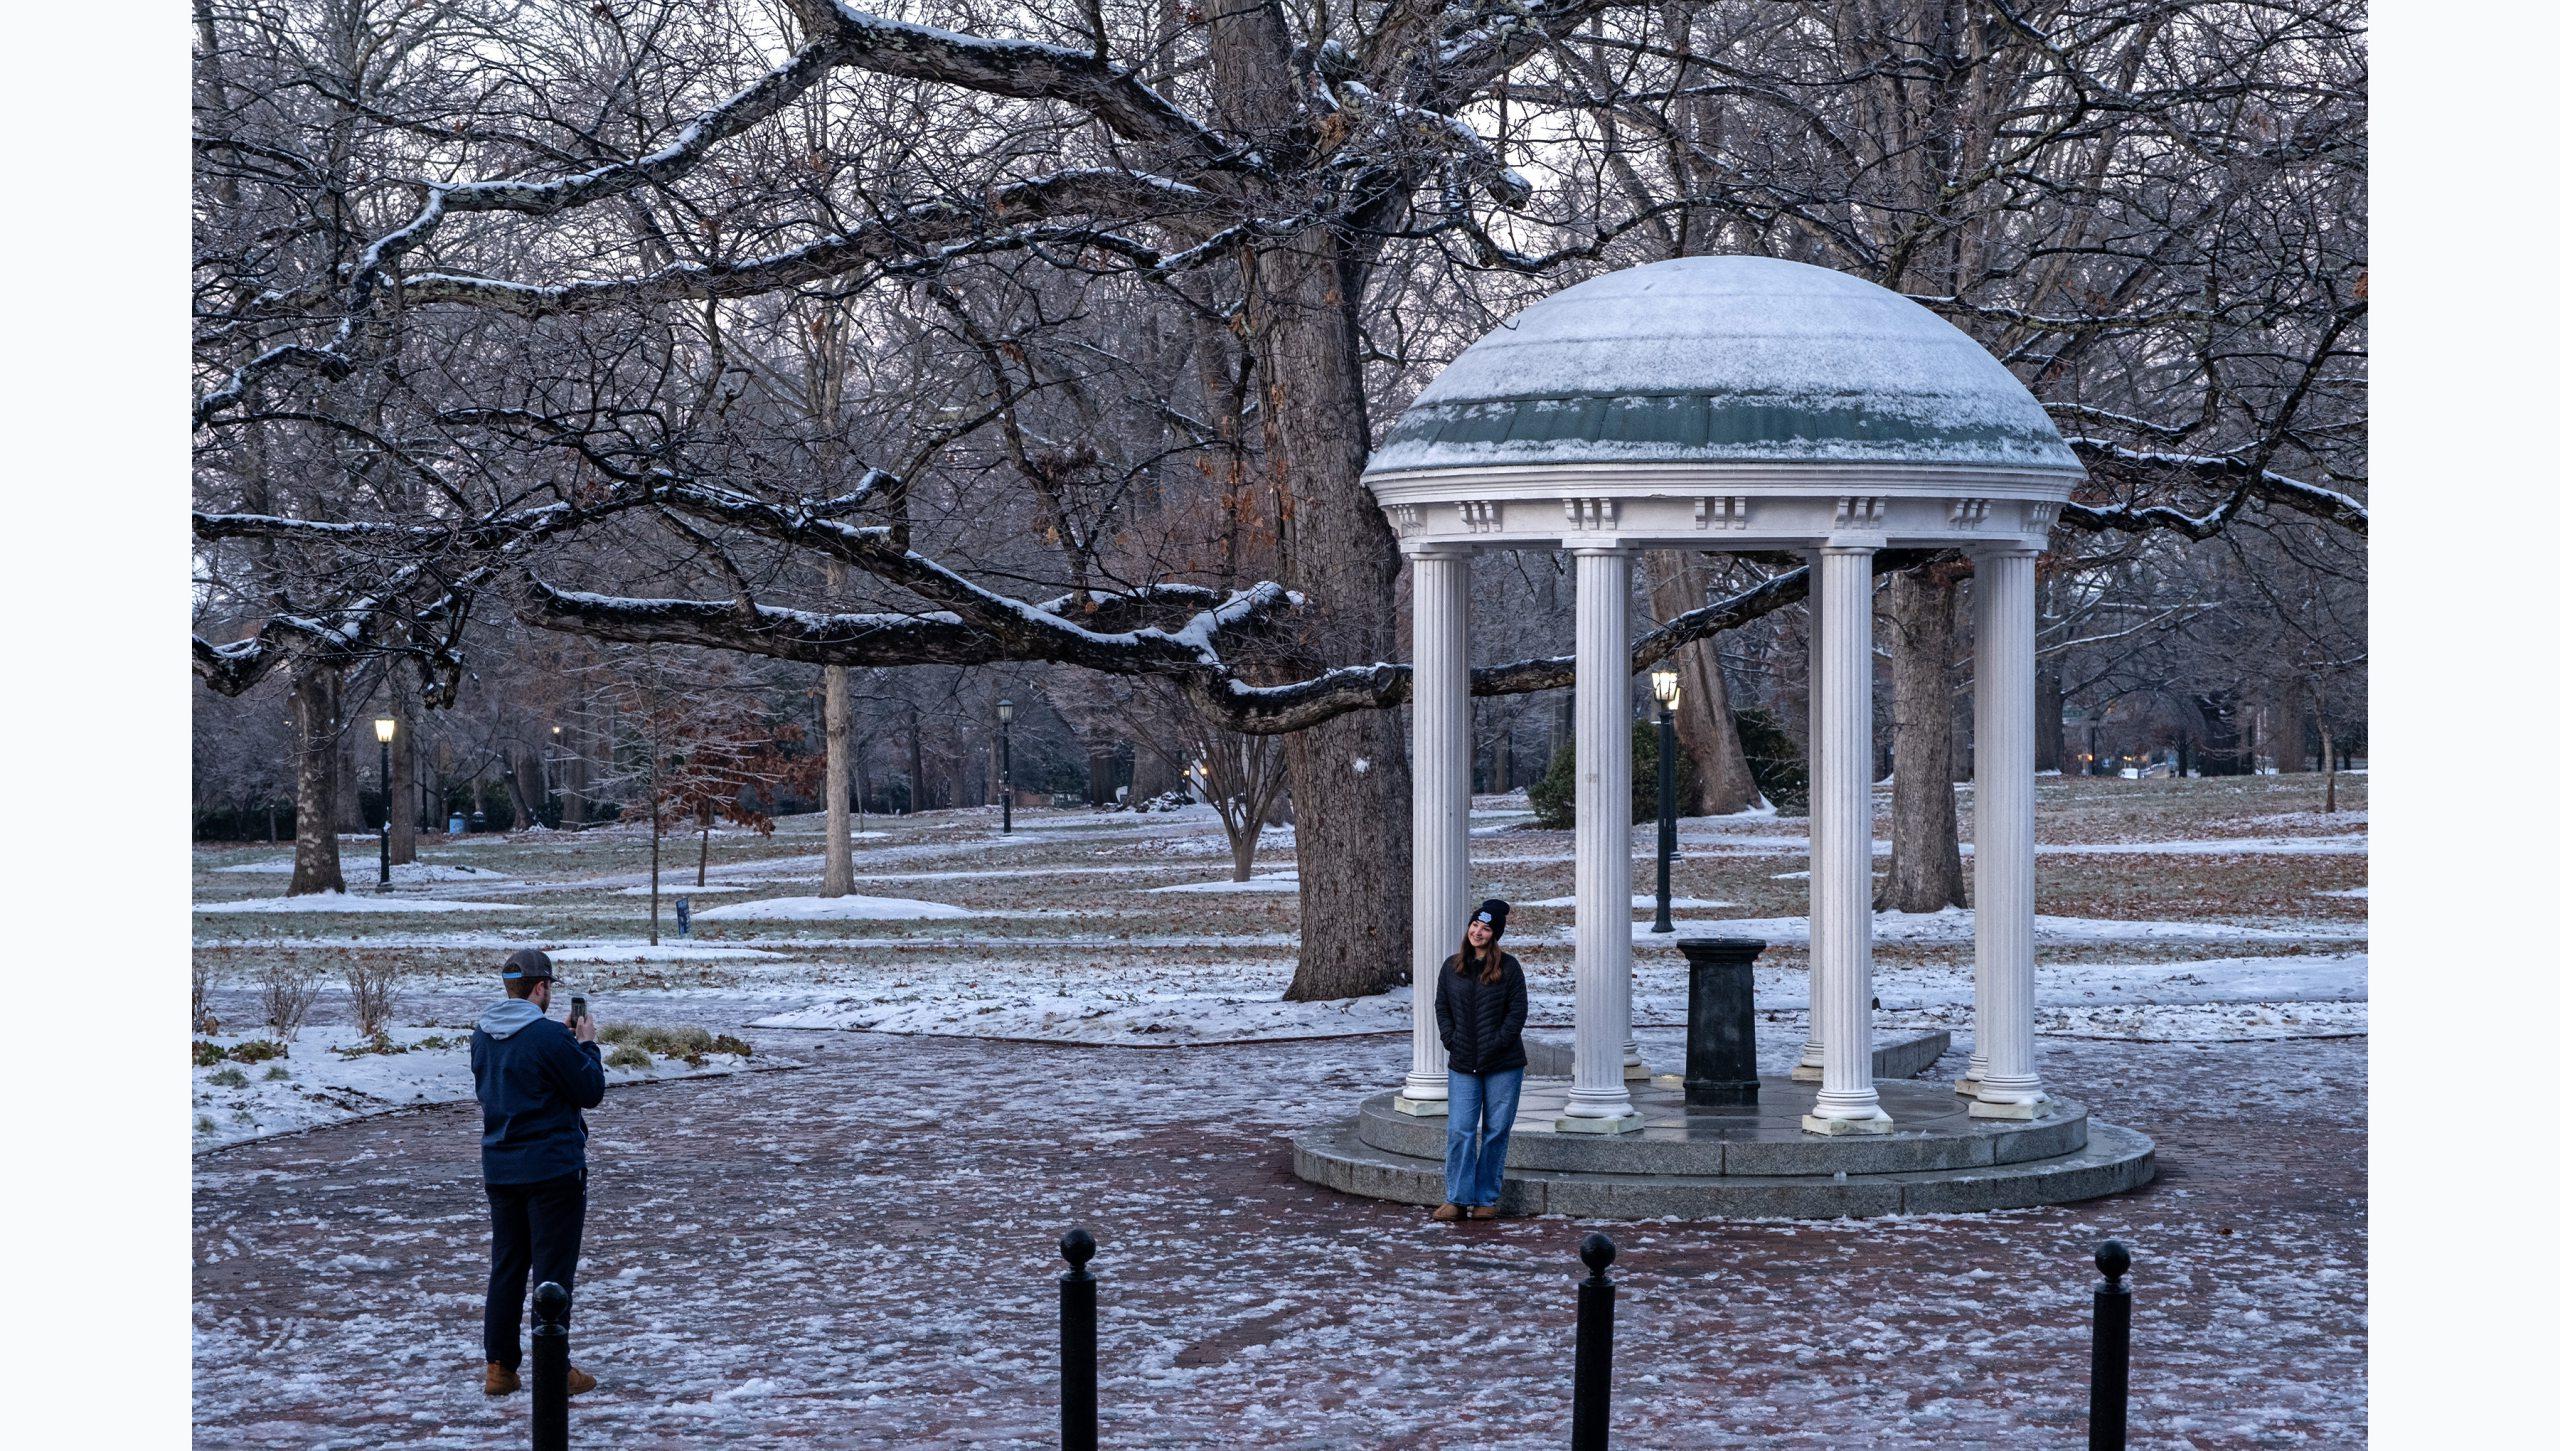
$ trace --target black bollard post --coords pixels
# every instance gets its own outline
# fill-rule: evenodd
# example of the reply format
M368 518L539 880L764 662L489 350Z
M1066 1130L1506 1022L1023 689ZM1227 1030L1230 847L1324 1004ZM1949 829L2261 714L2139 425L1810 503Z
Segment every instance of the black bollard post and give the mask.
M1578 1289L1576 1358L1571 1443L1572 1451L1606 1451L1609 1427L1609 1407L1614 1335L1614 1284L1606 1273L1616 1254L1616 1246L1606 1235L1594 1233L1584 1239L1579 1253L1591 1276Z
M1098 1446L1098 1416L1096 1326L1096 1279L1085 1267L1096 1251L1096 1242L1086 1230L1074 1226L1061 1238L1060 1251L1071 1267L1060 1279L1061 1445L1068 1451L1091 1451Z
M2091 1451L2122 1451L2126 1447L2129 1376L2129 1349L2132 1291L2121 1282L2131 1263L2128 1249L2112 1237L2102 1242L2095 1253L2096 1265L2107 1279L2094 1292L2093 1337L2088 1444Z
M532 1294L535 1327L531 1336L530 1362L531 1438L532 1451L565 1451L568 1446L567 1415L569 1353L567 1319L570 1302L569 1292L556 1282L545 1281Z

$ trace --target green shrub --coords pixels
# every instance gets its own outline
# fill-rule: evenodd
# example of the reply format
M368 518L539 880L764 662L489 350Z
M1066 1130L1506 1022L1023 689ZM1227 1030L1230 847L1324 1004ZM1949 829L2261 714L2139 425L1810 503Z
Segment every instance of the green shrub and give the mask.
M246 1087L248 1083L247 1077L239 1068L226 1066L209 1075L207 1081L212 1084L230 1088Z
M654 1066L654 1060L648 1052L635 1046L624 1045L615 1047L603 1060L606 1067L646 1069Z
M1804 815L1809 807L1809 784L1806 762L1798 746L1769 711L1745 707L1733 713L1747 766L1759 791L1780 815Z
M264 1076L269 1081L291 1081L292 1073L281 1064L273 1064L269 1068Z
M199 1134L215 1132L218 1126L210 1116L200 1115L195 1120L194 1129Z
M206 1040L196 1040L193 1044L193 1066L202 1067L212 1066L225 1060L226 1051L222 1045Z
M1573 744L1569 739L1559 744L1545 776L1528 789L1529 800L1539 825L1552 829L1570 828L1575 822L1576 777ZM1631 810L1634 822L1654 821L1658 796L1657 729L1653 721L1638 721L1632 732ZM1694 765L1685 751L1676 759L1675 801L1695 801L1697 788Z
M289 1050L284 1043L270 1039L255 1039L232 1046L227 1051L228 1060L237 1063L250 1064L289 1056Z

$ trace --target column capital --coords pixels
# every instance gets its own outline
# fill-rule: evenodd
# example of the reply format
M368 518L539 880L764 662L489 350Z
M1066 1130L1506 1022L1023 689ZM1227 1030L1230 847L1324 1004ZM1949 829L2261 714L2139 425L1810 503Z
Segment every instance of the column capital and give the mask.
M1865 554L1872 555L1887 545L1886 537L1878 531L1844 531L1829 536L1816 552L1825 555Z
M1603 556L1631 554L1634 550L1634 543L1622 536L1566 535L1561 541L1562 551L1575 556Z
M1482 547L1473 543L1447 539L1419 539L1398 544L1400 552L1408 558L1468 559Z

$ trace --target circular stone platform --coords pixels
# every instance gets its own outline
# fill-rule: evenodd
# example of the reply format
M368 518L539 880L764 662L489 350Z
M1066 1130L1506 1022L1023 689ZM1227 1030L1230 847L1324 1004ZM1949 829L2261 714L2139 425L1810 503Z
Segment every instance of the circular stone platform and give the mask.
M1764 1075L1755 1108L1717 1109L1687 1106L1678 1088L1631 1082L1628 1087L1647 1126L1627 1135L1560 1133L1554 1127L1569 1086L1563 1079L1531 1079L1525 1087L1510 1144L1502 1204L1505 1213L1624 1218L1823 1218L2027 1207L2096 1197L2137 1187L2153 1177L2153 1142L2138 1132L2090 1120L2082 1104L2057 1098L2049 1116L2027 1122L1969 1118L1966 1101L1940 1086L1879 1080L1876 1090L1896 1129L1881 1135L1825 1136L1805 1133L1799 1126L1817 1086ZM1305 1180L1349 1193L1419 1205L1441 1203L1446 1120L1398 1114L1390 1092L1367 1099L1356 1118L1304 1132L1293 1139L1295 1172Z

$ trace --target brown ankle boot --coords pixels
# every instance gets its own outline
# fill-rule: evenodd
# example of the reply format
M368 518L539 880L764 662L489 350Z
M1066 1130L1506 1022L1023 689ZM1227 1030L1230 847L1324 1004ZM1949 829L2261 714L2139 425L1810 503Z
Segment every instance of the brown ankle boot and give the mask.
M567 1368L566 1383L566 1393L571 1396L576 1396L594 1388L598 1384L595 1378L572 1364Z
M495 1362L486 1362L484 1376L484 1394L493 1397L515 1393L521 1389L521 1381L517 1371L505 1367Z
M1430 1218L1437 1222L1453 1222L1463 1218L1464 1212L1461 1208L1453 1203L1443 1203L1431 1212Z

